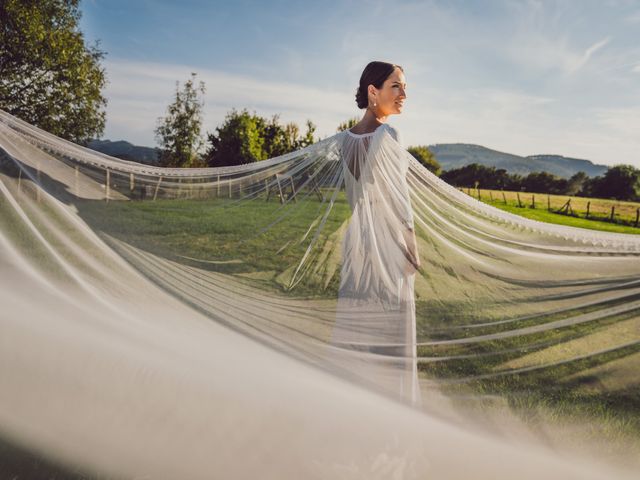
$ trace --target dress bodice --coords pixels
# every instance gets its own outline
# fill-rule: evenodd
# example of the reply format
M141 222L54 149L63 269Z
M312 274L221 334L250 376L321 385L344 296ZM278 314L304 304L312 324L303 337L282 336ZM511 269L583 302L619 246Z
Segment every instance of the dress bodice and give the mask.
M382 124L373 132L362 134L355 134L348 130L343 131L343 136L341 144L341 159L344 171L344 183L347 200L353 213L359 209L358 204L366 201L373 210L377 204L383 203L387 206L396 207L394 213L402 215L402 219L413 226L413 220L410 210L406 177L409 166L407 153L401 145L399 132L393 127L387 124Z

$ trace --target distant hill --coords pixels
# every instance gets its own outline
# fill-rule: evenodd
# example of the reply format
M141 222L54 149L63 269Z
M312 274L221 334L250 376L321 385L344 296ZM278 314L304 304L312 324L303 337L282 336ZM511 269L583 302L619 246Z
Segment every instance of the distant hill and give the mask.
M126 141L121 140L117 141L103 140L94 139L89 142L88 147L99 152L115 157L150 165L158 165L159 149L155 148L134 145Z
M475 162L487 166L494 166L498 168L503 168L510 174L518 173L525 176L532 172L545 171L567 179L579 171L583 171L590 177L601 175L607 170L608 166L595 164L588 160L565 157L559 155L543 154L524 157L494 150L479 145L457 143L453 144L435 144L428 147L434 155L444 170L448 170L461 167ZM134 145L126 141L93 140L88 144L89 148L112 156L145 164L158 165L159 150L155 148Z
M477 163L487 166L493 166L504 169L510 174L518 173L525 176L532 172L545 171L567 179L579 171L583 171L590 177L601 175L607 170L608 166L595 164L588 160L571 158L558 155L543 154L523 157L490 149L479 145L455 143L456 144L437 144L427 146L444 170L459 168L472 163Z

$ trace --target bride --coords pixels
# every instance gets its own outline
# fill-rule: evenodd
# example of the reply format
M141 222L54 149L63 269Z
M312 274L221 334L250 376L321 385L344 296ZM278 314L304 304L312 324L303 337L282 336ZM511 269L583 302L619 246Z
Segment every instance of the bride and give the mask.
M332 331L331 344L345 349L341 352L348 358L350 372L359 374L361 380L394 393L417 406L421 401L417 372L416 327L414 292L415 273L421 266L417 249L412 210L407 182L408 159L397 130L386 123L389 116L401 113L406 95L406 83L402 66L374 60L368 64L361 75L356 101L359 108L367 108L363 118L353 128L343 131L340 146L346 196L351 209L351 216L342 244L342 265L335 326Z

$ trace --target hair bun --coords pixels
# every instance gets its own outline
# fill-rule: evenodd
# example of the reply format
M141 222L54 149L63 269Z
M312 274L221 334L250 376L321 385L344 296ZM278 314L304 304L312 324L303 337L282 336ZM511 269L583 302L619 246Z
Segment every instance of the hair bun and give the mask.
M358 87L357 91L356 92L355 98L358 108L362 109L367 107L368 105L368 96L363 91L361 87Z

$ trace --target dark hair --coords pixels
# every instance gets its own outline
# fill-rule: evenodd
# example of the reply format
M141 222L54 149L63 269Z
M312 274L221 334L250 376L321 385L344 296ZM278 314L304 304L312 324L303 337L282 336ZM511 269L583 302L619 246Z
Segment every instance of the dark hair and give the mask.
M386 62L376 61L371 61L363 70L355 97L358 108L362 109L368 107L368 85L373 84L376 88L380 89L385 81L393 72L397 68L403 71L402 67L398 65Z

